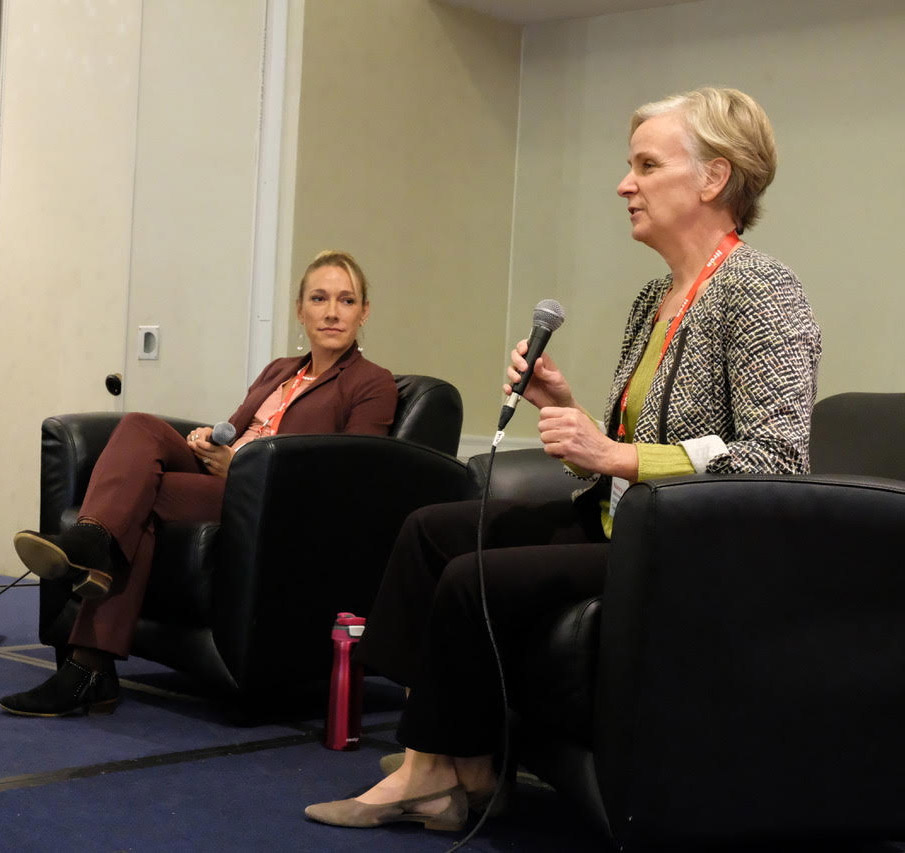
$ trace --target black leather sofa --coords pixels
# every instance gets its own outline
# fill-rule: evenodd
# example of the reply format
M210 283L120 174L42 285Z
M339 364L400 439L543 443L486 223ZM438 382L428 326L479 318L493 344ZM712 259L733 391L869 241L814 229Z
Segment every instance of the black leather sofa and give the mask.
M451 384L426 376L396 376L400 399L390 437L341 435L279 436L258 440L243 450L231 464L220 524L158 524L153 572L133 644L133 654L161 663L200 679L241 709L244 703L291 699L328 673L332 655L330 632L336 612L347 610L367 615L399 526L409 512L423 504L462 497L467 487L455 456L462 422L461 396ZM42 424L40 530L53 533L75 520L94 463L120 417L109 412L52 416ZM39 639L63 653L78 604L65 583L41 581ZM197 423L192 420L168 419L184 435Z
M577 804L599 829L605 849L669 848L735 850L746 844L905 837L905 804L900 787L905 758L905 586L900 533L905 522L905 454L893 453L905 422L905 395L855 395L827 398L815 409L812 452L816 474L806 477L742 476L673 478L634 485L619 504L604 593L554 615L538 629L520 670L509 675L519 730L519 760ZM565 495L576 484L540 451L497 453L490 493L541 500ZM473 489L486 481L487 455L469 461Z

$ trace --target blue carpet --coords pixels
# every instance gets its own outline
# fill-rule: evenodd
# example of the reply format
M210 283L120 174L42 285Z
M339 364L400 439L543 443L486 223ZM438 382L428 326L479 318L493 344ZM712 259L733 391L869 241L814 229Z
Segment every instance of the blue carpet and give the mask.
M124 686L122 703L113 716L31 719L0 713L0 852L39 853L74 850L103 853L119 851L270 851L387 851L391 853L446 851L462 834L434 833L412 824L376 830L339 829L305 821L302 810L307 803L350 796L379 777L379 756L396 749L394 731L402 692L381 679L367 679L362 749L352 752L331 752L320 744L322 717L316 712L251 728L232 725L216 701L197 694L197 686L171 670L135 657L117 667ZM497 853L501 851L591 853L605 846L556 793L531 778L522 778L510 813L489 822L464 850ZM53 653L37 644L37 589L22 588L0 595L0 695L31 687L52 674ZM892 843L832 848L838 853L903 853L905 845ZM827 846L783 848L786 853L827 853Z
M365 778L375 775L377 752L366 750L346 754L326 763L315 753L321 746L300 747L123 774L117 779L97 778L47 786L36 793L21 789L0 794L5 820L0 850L53 850L64 849L149 851L153 850L220 851L246 850L351 851L374 849L384 851L446 851L458 835L428 832L415 826L369 830L339 829L305 821L301 814L306 801L331 798L346 785L349 777ZM525 802L514 816L498 821L467 848L476 851L599 850L599 846L543 825L531 816L532 805ZM513 824L527 820L533 831L529 833ZM320 775L314 764L323 769L329 763L333 772Z
M328 751L320 743L322 717L319 713L254 727L235 727L214 700L191 694L198 688L179 674L145 660L133 658L117 667L123 684L123 701L114 715L44 719L0 715L0 851L251 851L446 851L462 834L433 833L412 824L378 830L344 830L308 822L302 817L305 804L356 794L355 784L377 781L379 756L396 749L394 731L402 692L380 679L367 679L361 750L343 753ZM474 851L599 851L600 843L553 791L529 780L520 784L515 807L508 816L491 821L466 849ZM0 695L30 688L53 673L53 654L37 641L37 589L14 589L0 596Z

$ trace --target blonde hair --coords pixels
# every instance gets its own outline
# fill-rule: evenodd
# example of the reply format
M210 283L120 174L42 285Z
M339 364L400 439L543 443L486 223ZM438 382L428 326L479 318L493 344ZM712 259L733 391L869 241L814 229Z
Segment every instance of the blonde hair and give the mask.
M368 304L368 283L367 279L358 263L351 254L340 250L323 250L316 255L303 274L299 287L298 300L302 300L306 284L311 273L318 269L328 266L334 266L342 268L347 272L354 286L357 286L363 304Z
M773 128L764 110L753 98L738 90L730 88L704 87L640 106L632 116L630 135L645 121L656 116L676 112L680 114L688 131L689 151L703 171L707 162L720 157L725 158L731 164L731 175L717 200L730 209L739 234L757 222L761 213L761 196L774 178L777 158Z

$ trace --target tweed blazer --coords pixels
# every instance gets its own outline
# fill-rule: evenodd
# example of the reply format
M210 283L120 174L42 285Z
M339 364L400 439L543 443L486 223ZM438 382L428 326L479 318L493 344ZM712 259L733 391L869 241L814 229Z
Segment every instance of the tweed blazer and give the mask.
M710 473L808 473L809 465L808 446L811 414L816 395L817 368L821 351L821 335L799 280L790 269L767 255L743 243L732 253L709 280L707 288L685 316L656 373L636 425L634 442L684 445L697 470ZM649 282L635 300L627 323L620 357L602 425L611 437L616 437L621 393L640 361L651 334L655 315L671 283L671 275ZM719 447L703 456L695 449Z
M331 368L322 372L307 391L295 399L286 410L277 430L278 434L320 434L349 433L371 435L387 435L394 419L397 400L397 389L392 373L362 357L356 343L352 345ZM229 420L236 427L237 435L241 436L250 424L255 413L264 401L279 385L292 377L311 357L309 353L300 357L279 358L268 364L248 390L246 398Z

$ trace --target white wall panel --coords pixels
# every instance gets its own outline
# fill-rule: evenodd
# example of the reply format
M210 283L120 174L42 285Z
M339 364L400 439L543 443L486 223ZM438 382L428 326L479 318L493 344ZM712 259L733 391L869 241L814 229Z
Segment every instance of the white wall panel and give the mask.
M0 388L5 403L0 432L4 463L0 486L0 572L19 570L11 544L12 531L37 524L40 423L45 416L68 411L111 410L115 401L104 391L105 374L123 370L123 323L128 282L141 4L136 2L74 2L70 0L4 0L0 170Z

